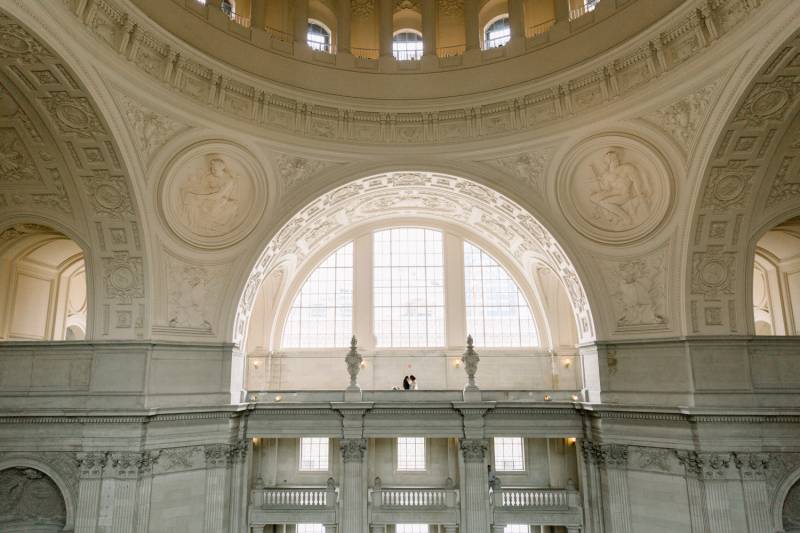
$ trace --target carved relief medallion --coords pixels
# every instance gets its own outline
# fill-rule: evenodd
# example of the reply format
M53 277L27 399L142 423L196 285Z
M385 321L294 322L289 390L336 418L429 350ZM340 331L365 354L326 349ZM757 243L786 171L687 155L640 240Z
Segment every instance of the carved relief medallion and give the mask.
M672 203L673 189L671 175L665 162L653 149L639 141L623 135L610 135L590 139L580 144L565 158L559 173L557 194L560 205L570 223L588 238L605 243L619 243L635 241L654 231L664 219Z
M217 248L229 246L246 237L256 224L266 202L265 180L261 167L252 156L239 146L222 142L196 144L176 156L168 167L160 189L160 205L168 226L184 241L202 248Z

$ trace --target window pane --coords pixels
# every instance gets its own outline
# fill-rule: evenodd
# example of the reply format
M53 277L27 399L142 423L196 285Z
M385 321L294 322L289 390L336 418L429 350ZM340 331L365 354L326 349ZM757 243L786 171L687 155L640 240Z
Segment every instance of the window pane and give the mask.
M510 524L505 526L504 533L530 533L530 526L528 525Z
M497 20L486 27L484 35L484 48L488 49L502 46L509 42L511 37L509 20L507 16L506 16Z
M316 438L302 438L300 441L300 471L314 471L327 472L329 469L329 438Z
M325 529L323 524L297 524L296 533L325 533Z
M426 524L396 524L395 529L396 533L429 533L429 526Z
M423 43L421 34L411 31L401 31L394 36L393 41L393 55L398 60L417 60L421 58L423 54Z
M353 271L352 262L353 246L352 242L339 248L317 267L305 282L300 292L296 297L288 314L283 333L282 344L283 348L303 348L348 347L352 333L352 315Z
M307 33L307 43L312 49L327 52L331 52L330 44L331 40L330 32L324 27L322 25L315 22L309 22Z
M523 438L513 438L494 438L495 470L499 472L504 471L525 471L524 459Z
M517 285L503 267L481 249L465 241L464 245L466 314L468 333L472 335L476 346L495 347L518 347L539 345L531 310L524 296Z
M378 347L424 347L444 345L444 302L442 244L442 234L438 231L419 228L395 228L374 233L374 323Z
M426 467L425 462L425 438L397 438L397 467L398 471L425 471Z

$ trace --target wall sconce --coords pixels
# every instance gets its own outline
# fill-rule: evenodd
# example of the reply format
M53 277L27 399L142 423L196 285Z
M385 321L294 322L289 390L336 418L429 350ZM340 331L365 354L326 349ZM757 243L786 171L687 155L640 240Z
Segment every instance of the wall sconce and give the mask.
M566 438L566 443L569 445L575 445L576 441L576 438L574 437L570 437Z
M256 445L258 444L258 437L253 437L252 440L253 444Z
M275 401L278 402L282 401L283 397L282 395L278 395L276 396L275 397Z
M360 366L362 369L367 367L367 365L366 361L362 361L360 364Z
M545 396L544 394L544 401L551 401L551 396L546 394Z
M456 358L454 361L454 367L456 368L460 368L461 366L461 360L460 358Z
M564 363L564 367L566 368L570 368L572 363L571 359L565 359Z
M259 365L258 361L253 361L253 367L256 369L260 368L259 367Z
M572 401L576 401L576 403L579 399L578 395L576 394L572 394L571 397Z

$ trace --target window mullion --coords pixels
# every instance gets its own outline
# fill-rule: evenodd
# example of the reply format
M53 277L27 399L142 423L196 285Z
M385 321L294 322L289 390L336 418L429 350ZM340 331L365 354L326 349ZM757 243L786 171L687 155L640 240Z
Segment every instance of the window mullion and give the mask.
M354 292L353 299L353 333L357 338L361 349L369 351L375 348L374 316L373 307L374 298L373 291L373 239L371 233L355 239L354 245L353 288Z
M450 233L444 233L443 238L444 290L445 304L444 309L445 331L445 345L451 348L459 348L464 345L467 333L467 316L465 302L465 288L463 242L461 238Z

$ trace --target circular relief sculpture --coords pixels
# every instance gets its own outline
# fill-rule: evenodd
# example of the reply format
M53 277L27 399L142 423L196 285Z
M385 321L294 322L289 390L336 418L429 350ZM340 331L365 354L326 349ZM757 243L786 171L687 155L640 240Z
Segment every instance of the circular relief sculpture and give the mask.
M178 154L168 165L159 190L162 213L168 225L176 235L188 243L203 248L219 248L232 245L246 237L256 225L266 203L265 179L262 168L249 153L237 145L223 142L209 142L195 145Z
M652 148L633 138L621 135L607 135L589 139L576 146L565 159L559 172L557 192L559 203L567 219L577 230L590 239L605 243L625 243L637 240L652 232L664 219L672 204L673 189L671 175L665 162Z

